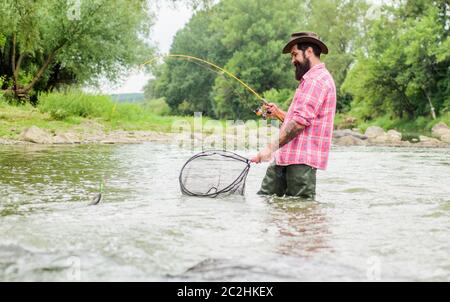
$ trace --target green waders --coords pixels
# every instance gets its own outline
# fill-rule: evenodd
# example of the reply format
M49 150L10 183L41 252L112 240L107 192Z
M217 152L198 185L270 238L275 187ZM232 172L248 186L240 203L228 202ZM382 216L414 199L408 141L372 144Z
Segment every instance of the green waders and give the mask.
M260 189L257 194L262 195L271 195L275 194L280 197L285 195L299 197L306 199L314 199L316 186L316 173L317 169L307 165L302 164L298 164L286 166L279 166L272 163L268 168Z

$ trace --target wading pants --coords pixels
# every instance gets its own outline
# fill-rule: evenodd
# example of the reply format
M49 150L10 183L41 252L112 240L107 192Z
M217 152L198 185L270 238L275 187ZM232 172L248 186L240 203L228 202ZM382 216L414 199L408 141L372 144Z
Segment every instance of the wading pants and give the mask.
M307 165L299 164L284 166L279 166L272 163L268 168L260 189L257 194L262 195L271 195L275 194L280 197L285 195L299 197L306 199L314 199L316 187L316 173L317 169Z

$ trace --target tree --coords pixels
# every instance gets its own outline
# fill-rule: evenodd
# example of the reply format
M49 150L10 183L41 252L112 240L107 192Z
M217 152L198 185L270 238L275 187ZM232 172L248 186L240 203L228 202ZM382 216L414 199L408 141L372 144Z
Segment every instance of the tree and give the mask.
M448 14L449 5L441 1L403 1L399 7L386 6L384 13L375 23L368 36L367 43L367 52L360 52L355 66L350 72L343 86L343 90L351 94L354 98L353 110L358 112L363 118L368 119L389 113L394 117L406 117L410 119L420 116L427 115L436 116L449 100L449 67L450 63L449 21L441 16ZM419 4L419 10L414 6Z
M366 16L369 6L365 0L317 0L308 2L306 14L310 17L306 19L307 24L306 27L318 32L326 43L329 49L329 54L323 57L323 61L332 74L335 81L337 94L337 110L342 111L349 107L351 99L344 93L340 89L347 75L348 71L355 60L356 51L361 48L366 34L364 25L371 22Z
M224 67L247 83L255 90L262 94L270 90L288 88L295 90L296 84L292 67L288 56L281 54L281 50L293 30L301 28L304 12L304 2L296 0L275 1L269 0L251 0L247 1L235 0L223 1L221 6L218 10L218 16L212 26L217 31L221 33L221 42L224 48L229 50L232 56ZM214 96L215 111L217 116L238 119L254 118L253 110L261 105L259 100L238 83L229 81L223 78L217 78L212 92Z
M349 68L354 60L353 50L357 47L363 31L360 27L367 6L363 0L356 1L336 0L318 0L318 3L300 0L285 0L281 1L267 0L224 0L205 12L195 14L189 23L175 37L171 53L189 54L203 58L222 66L248 84L259 93L275 99L269 99L282 105L291 99L298 84L294 78L294 71L288 55L282 55L281 50L292 32L307 30L315 31L322 36L330 48L330 55L323 57L335 79L338 89L343 81ZM155 74L157 79L148 87L155 97L165 97L173 110L178 113L189 113L200 110L207 114L223 118L234 118L245 119L254 117L253 110L260 106L260 101L237 82L226 76L219 76L197 67L191 62L176 62L169 60ZM180 112L180 104L184 112ZM338 96L342 100L344 95Z
M6 75L5 92L18 97L25 97L34 91L48 90L65 82L82 84L95 82L101 74L110 79L115 79L129 67L142 62L153 50L141 37L148 35L152 22L152 17L148 9L148 2L144 0L129 1L123 0L64 1L58 0L42 0L38 1L18 0L4 0L0 6L1 23L0 28L0 42L4 41L0 51L0 74Z
M208 115L214 115L212 100L210 93L214 80L218 75L216 71L208 67L208 65L190 61L181 60L168 57L164 64L156 68L154 72L156 79L151 81L146 88L147 97L157 98L164 97L172 109L173 113L184 114L190 114L196 111L201 111ZM215 32L210 26L211 21L215 14L214 10L198 11L183 29L178 32L171 47L170 53L175 54L187 54L204 59L219 65L225 64L230 55L223 47L220 43L219 33Z

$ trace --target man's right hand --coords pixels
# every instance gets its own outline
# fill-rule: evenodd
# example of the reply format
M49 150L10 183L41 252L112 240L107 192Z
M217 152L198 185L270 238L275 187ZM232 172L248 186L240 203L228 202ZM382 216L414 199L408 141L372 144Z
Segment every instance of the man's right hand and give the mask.
M267 112L267 116L271 118L278 119L281 121L283 121L286 113L279 109L277 105L273 103L268 103L263 105Z

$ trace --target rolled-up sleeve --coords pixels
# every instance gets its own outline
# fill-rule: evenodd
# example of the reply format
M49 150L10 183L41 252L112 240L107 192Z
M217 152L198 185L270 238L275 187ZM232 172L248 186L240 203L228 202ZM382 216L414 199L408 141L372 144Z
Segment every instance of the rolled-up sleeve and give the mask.
M326 94L326 89L321 83L316 80L309 79L305 79L303 83L301 88L297 90L294 101L294 108L292 119L298 123L306 127L310 126L312 121L315 119L319 112L319 110L324 101L324 98Z

